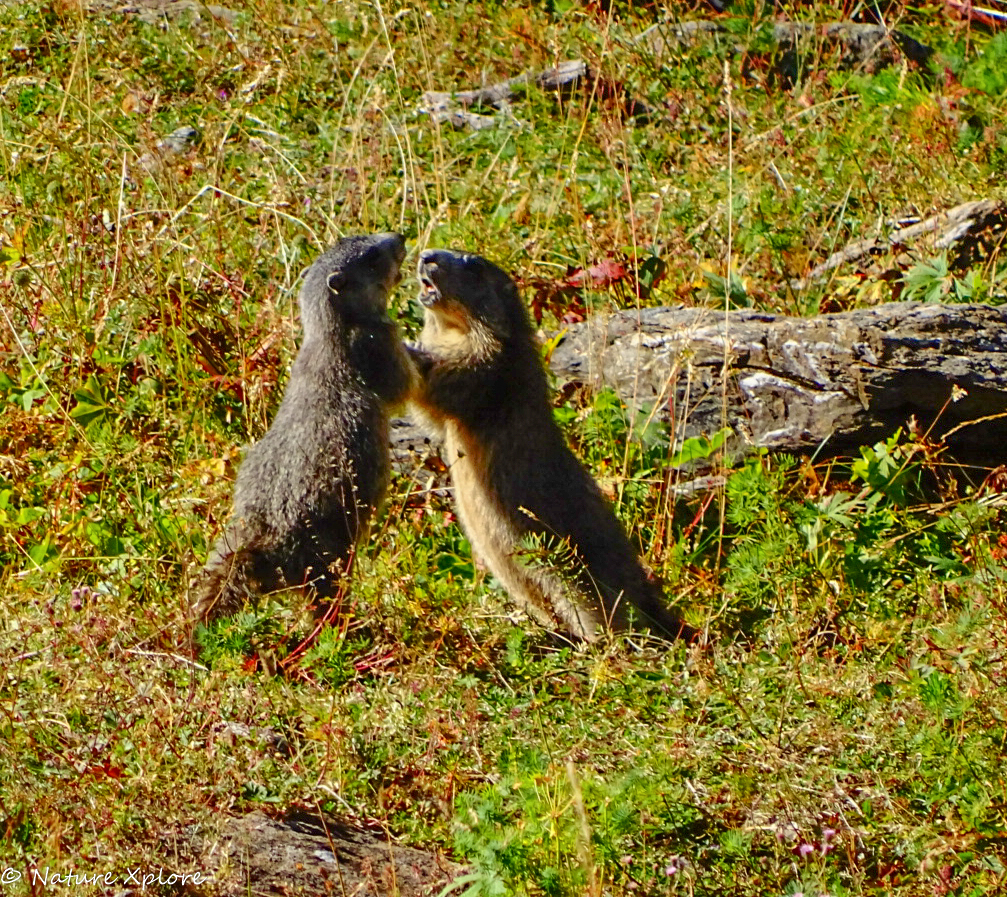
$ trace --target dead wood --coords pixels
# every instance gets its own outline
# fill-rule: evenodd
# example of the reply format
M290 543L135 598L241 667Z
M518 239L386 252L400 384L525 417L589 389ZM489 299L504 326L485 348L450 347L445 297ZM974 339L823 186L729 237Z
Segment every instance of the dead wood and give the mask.
M774 36L782 52L796 51L803 45L807 46L810 42L819 41L841 47L841 67L862 67L871 71L893 64L901 54L918 64L925 64L931 57L934 51L903 32L878 24L846 22L832 22L817 26L810 23L781 22L774 25Z
M552 357L553 371L563 380L613 387L632 407L654 407L658 416L670 422L676 445L693 436L713 434L727 426L729 451L740 454L757 447L800 452L848 453L884 438L915 419L917 427L938 439L947 434L950 451L962 460L993 466L1004 463L1007 447L1007 403L1007 312L981 304L956 306L907 302L803 319L744 310L728 313L696 309L653 309L623 313L571 327Z
M927 63L934 51L901 31L878 24L839 21L820 24L786 21L774 23L773 34L778 58L777 69L787 81L796 78L800 56L817 46L836 46L840 52L839 67L844 68L861 68L872 72L891 64L902 55L919 64ZM721 22L702 20L684 22L666 21L650 27L636 39L636 44L647 49L658 63L666 56L676 52L684 45L699 40L732 35ZM746 52L746 46L735 46L738 53Z
M973 464L993 467L1007 460L1007 311L983 305L946 305L905 302L802 319L741 309L730 313L696 308L657 308L623 312L570 326L552 355L551 366L559 382L614 389L632 408L649 409L669 423L676 450L687 439L728 429L727 451L736 456L760 447L797 453L850 454L912 424L937 440L946 435L949 455ZM429 460L436 449L420 428L401 420L393 425L393 446L399 468L415 472L419 488L438 487L437 465Z
M361 897L381 897L393 893L408 897L419 897L439 893L462 869L437 854L394 844L381 835L317 813L295 812L283 819L273 819L260 811L227 820L219 839L205 847L203 865L213 877L215 892L224 895L297 895L352 894Z
M983 27L991 31L995 31L1007 26L1007 10L1000 10L974 5L972 0L945 0L945 6L952 10L960 19ZM993 0L994 3L1000 0Z
M557 66L538 73L527 72L501 82L480 88L455 92L428 91L423 94L420 111L428 114L438 122L448 122L457 127L467 126L478 129L494 125L496 118L471 112L469 108L491 106L506 111L510 101L519 92L526 90L530 83L549 90L571 87L589 75L587 65L579 60L567 60Z
M216 21L228 26L234 25L239 15L238 11L212 3L205 3L200 0L124 0L86 0L85 7L91 10L104 12L111 11L138 16L139 20L152 25L162 25L166 22L176 20L187 15L192 24L203 23L204 18L210 22Z
M979 240L995 243L1002 240L1007 233L1007 202L992 200L981 200L964 203L925 219L908 222L904 219L889 225L890 230L875 237L856 241L836 252L816 267L803 279L791 284L796 289L802 289L840 265L861 261L869 257L878 255L891 249L911 245L923 241L931 255L959 244L958 253L971 257L973 248Z
M487 105L499 107L513 98L517 92L526 88L530 84L535 84L544 89L554 89L575 83L587 75L587 65L579 60L568 60L553 68L537 73L527 72L499 83L480 88L452 93L446 92L429 91L423 94L423 101L427 111L435 111L456 104L466 107Z

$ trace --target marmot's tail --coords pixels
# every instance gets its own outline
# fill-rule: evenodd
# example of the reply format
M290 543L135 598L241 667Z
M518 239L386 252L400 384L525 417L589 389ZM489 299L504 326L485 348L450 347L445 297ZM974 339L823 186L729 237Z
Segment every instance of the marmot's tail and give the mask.
M678 613L664 605L663 589L658 579L647 576L645 587L632 603L643 618L640 622L644 625L649 625L658 634L664 635L671 639L681 639L689 643L697 641L700 633L681 618Z
M695 643L699 637L699 632L671 610L663 607L658 611L652 611L654 618L647 620L660 627L664 634L673 639L681 639L689 643Z
M245 605L249 598L261 593L261 575L264 559L260 551L247 547L230 550L219 543L208 560L195 589L195 599L190 606L190 616L197 621L210 622L220 617L236 613Z

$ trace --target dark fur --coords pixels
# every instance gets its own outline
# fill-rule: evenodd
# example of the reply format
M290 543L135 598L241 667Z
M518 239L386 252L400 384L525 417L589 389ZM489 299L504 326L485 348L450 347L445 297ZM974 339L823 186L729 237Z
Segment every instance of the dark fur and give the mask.
M696 633L663 605L661 586L651 579L599 488L568 447L551 411L547 378L528 315L510 276L479 256L436 250L422 253L419 269L425 324L416 360L422 379L415 403L443 435L461 520L474 547L509 591L546 621L557 619L572 635L590 640L606 625L623 630L635 621L673 636L692 638ZM558 547L554 554L574 557L572 565L555 560L551 569L539 570L514 555L523 536L537 532Z
M204 620L237 611L250 596L310 583L319 598L331 598L357 544L385 494L389 478L388 407L406 399L412 368L387 313L388 292L400 278L399 269L405 251L402 239L397 233L345 238L318 258L306 273L300 296L303 341L274 422L263 438L248 450L237 477L230 521L208 559L192 611Z

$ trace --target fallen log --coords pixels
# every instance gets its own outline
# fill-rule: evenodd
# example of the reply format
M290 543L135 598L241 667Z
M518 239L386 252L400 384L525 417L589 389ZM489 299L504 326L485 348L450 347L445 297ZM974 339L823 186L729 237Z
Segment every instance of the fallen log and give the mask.
M294 812L282 819L274 819L259 811L226 820L218 839L204 845L202 865L213 881L213 892L221 895L352 894L362 897L377 897L393 893L408 897L420 897L438 892L464 869L438 854L393 844L385 836L351 825L329 814Z
M872 73L895 63L901 55L919 64L926 64L935 51L902 32L879 24L838 21L818 23L782 21L773 24L772 36L779 59L777 65L780 74L790 81L796 78L800 59L817 45L837 47L840 55L839 68L861 68ZM733 34L722 21L699 20L682 22L667 20L650 27L636 38L635 43L649 51L656 62L663 62L665 57L698 40L721 36L732 40ZM735 45L736 52L745 53L746 46Z
M748 310L725 312L694 308L657 308L622 312L568 327L549 360L559 382L612 388L634 409L650 408L669 424L675 450L688 438L730 430L724 449L734 457L762 447L775 451L845 455L885 438L915 419L919 430L938 440L946 435L949 454L971 464L993 467L1007 460L1007 311L984 305L946 305L905 302L810 318L796 318ZM422 430L402 420L393 425L393 447L400 467L414 468L433 448Z
M945 305L904 302L804 319L745 310L728 313L696 309L657 308L619 314L570 328L552 357L552 368L560 379L613 388L633 407L653 406L670 423L676 446L691 436L709 435L730 427L727 451L739 454L757 447L798 452L824 451L830 455L849 453L886 437L915 418L919 428L938 440L946 435L950 452L959 459L992 467L1005 462L1007 446L1007 311L983 305Z
M832 270L844 264L858 262L889 250L921 243L930 255L954 247L956 254L962 256L965 262L958 267L966 267L974 261L973 249L978 241L985 241L992 246L1002 241L1007 233L1007 202L992 200L978 200L964 203L923 220L903 221L889 225L888 232L875 237L856 241L831 255L809 273L807 277L792 283L793 289L803 289Z
M440 123L447 122L458 128L469 126L476 130L492 126L496 123L496 117L472 113L469 108L492 106L503 111L508 111L510 102L516 94L527 89L531 83L543 89L552 90L573 86L589 75L587 65L581 60L566 60L557 66L538 73L526 72L498 83L474 89L455 92L428 91L423 94L419 110Z

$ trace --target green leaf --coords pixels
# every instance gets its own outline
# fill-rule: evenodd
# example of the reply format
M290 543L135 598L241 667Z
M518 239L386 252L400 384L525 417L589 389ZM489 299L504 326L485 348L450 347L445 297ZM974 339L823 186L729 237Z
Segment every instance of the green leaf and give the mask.
M47 534L45 538L28 549L28 556L37 566L42 566L51 554L51 543L50 536Z
M951 289L953 280L950 276L946 252L926 263L920 263L912 267L904 277L905 290L902 298L908 300L917 299L927 302L938 302Z
M85 427L108 416L111 409L103 386L95 374L90 374L84 385L74 392L74 397L78 403L70 412L70 416L79 422Z
M991 96L999 96L1007 92L1007 33L1001 33L992 39L977 58L969 63L961 80L964 86L974 88Z
M20 508L13 522L19 526L24 526L46 515L44 509L30 506Z
M40 386L39 388L25 390L21 395L21 403L24 411L28 412L35 400L44 397L47 391Z
M719 431L711 438L704 436L692 437L685 440L680 451L674 454L669 461L670 466L677 467L702 459L708 458L722 448L728 435L732 432L731 428L725 427Z

